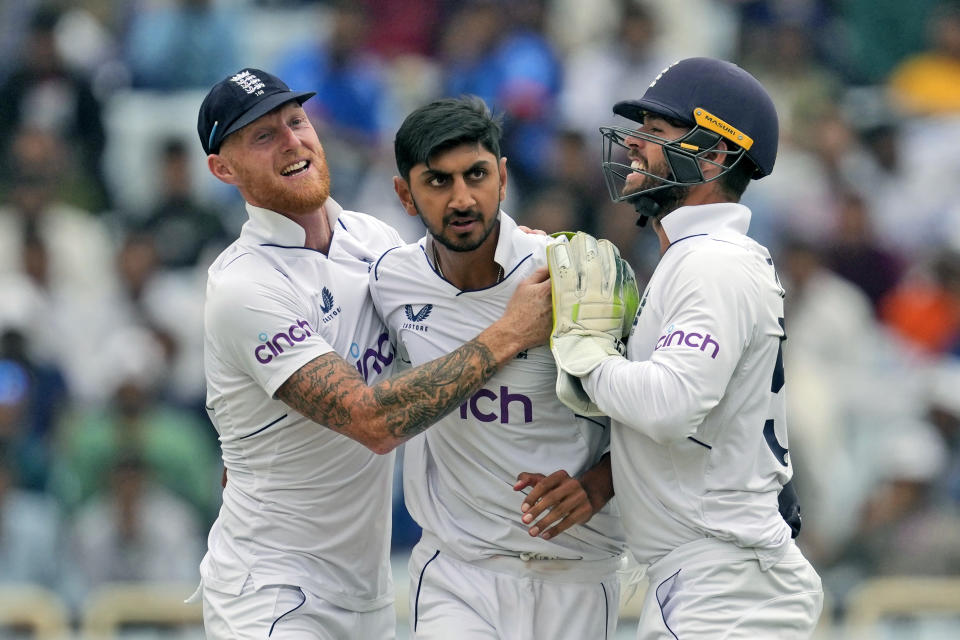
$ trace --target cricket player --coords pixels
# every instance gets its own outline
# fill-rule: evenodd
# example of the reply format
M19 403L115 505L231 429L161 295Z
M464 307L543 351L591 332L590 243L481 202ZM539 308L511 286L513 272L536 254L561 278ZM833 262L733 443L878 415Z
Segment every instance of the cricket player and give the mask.
M673 64L656 77L640 98L617 103L612 110L631 124L601 129L606 149L603 166L614 201L630 201L651 224L660 241L661 259L644 292L624 358L618 350L618 336L577 317L577 305L600 307L605 293L599 275L614 268L583 235L550 252L556 325L550 344L563 375L579 376L584 392L613 420L612 453L614 481L630 550L648 568L649 584L637 635L638 640L668 639L781 640L810 638L822 608L821 579L793 541L791 527L779 511L778 497L792 474L784 406L785 380L781 345L785 338L783 292L768 251L746 235L752 212L737 201L751 179L766 177L774 168L779 124L771 97L753 76L730 62L694 57Z
M410 558L411 631L420 640L542 639L599 640L613 637L618 615L622 533L610 486L607 419L579 416L559 402L555 391L556 371L551 352L544 346L523 351L434 428L407 442L404 452L404 489L407 508L424 531ZM546 236L525 233L499 208L507 187L506 159L500 155L500 127L481 99L472 97L435 101L408 115L396 135L395 148L399 176L394 179L396 191L407 213L422 219L428 233L417 243L391 250L378 260L371 273L371 294L387 325L400 362L415 367L456 349L498 319L521 280L545 264ZM520 492L532 488L525 501Z
M201 105L197 129L212 174L242 194L249 217L237 240L210 266L205 305L205 363L208 413L219 434L227 477L221 511L209 534L209 548L201 566L201 590L207 639L376 640L394 638L396 628L389 560L393 449L469 398L503 365L528 348L543 343L549 331L549 287L543 270L518 286L517 295L490 326L472 334L459 349L388 379L396 355L369 296L368 271L377 257L401 241L394 230L369 215L345 210L329 196L329 175L322 146L301 105L314 93L292 91L278 78L258 69L245 69L213 86Z

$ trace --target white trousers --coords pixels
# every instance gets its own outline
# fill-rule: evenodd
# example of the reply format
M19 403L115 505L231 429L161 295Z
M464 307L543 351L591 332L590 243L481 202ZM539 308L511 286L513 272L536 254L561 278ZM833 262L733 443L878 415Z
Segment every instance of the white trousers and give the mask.
M615 636L618 615L620 584L616 572L608 572L603 576L577 575L576 567L558 580L545 578L542 571L524 571L524 567L539 562L541 567L551 563L580 564L576 561L532 560L525 562L515 558L504 558L499 562L466 562L421 542L413 550L410 560L410 616L412 637L419 640L609 640Z
M822 609L823 595L820 577L792 541L783 559L764 572L759 562L752 552L714 539L707 539L684 545L651 566L648 572L650 582L643 606L637 634L637 640L805 640L811 637Z
M284 585L271 585L255 590L249 577L240 595L227 594L207 587L202 588L203 615L206 639L212 640L394 640L396 631L395 607L391 605L369 612L357 612L341 608L296 586Z

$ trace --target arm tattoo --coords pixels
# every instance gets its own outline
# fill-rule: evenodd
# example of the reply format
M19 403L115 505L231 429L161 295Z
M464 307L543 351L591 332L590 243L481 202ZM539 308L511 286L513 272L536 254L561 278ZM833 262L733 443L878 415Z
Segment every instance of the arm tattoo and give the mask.
M497 371L496 359L488 348L476 340L472 340L451 353L408 371L399 376L376 385L373 389L375 397L386 413L388 429L393 436L406 439L421 432L461 403Z
M497 371L496 359L488 347L474 339L452 352L394 377L380 382L370 389L375 406L371 413L383 417L390 435L405 440L421 432L461 403ZM354 422L353 413L359 398L367 389L358 371L334 352L316 358L300 369L279 387L276 397L309 418L337 431L348 430Z

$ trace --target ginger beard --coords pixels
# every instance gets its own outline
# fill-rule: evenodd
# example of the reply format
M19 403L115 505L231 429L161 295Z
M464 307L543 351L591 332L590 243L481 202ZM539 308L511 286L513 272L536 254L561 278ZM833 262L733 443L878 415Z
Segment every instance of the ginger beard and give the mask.
M274 211L296 215L310 213L320 208L330 195L330 176L323 149L321 148L315 153L311 151L309 159L310 164L308 174L299 177L287 178L276 172L265 172L260 169L249 167L242 162L236 162L233 166L249 202Z

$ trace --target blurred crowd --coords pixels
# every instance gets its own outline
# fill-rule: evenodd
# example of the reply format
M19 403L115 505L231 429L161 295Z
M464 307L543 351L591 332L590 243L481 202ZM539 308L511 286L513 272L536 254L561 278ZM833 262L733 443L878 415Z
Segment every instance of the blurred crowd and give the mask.
M863 578L882 575L960 575L960 274L960 2L936 0L457 0L20 0L0 3L0 583L37 583L55 590L76 608L96 586L115 580L194 581L209 525L219 505L221 468L215 432L205 416L202 362L202 308L207 264L235 236L246 215L236 193L209 177L195 131L197 109L208 86L247 65L270 70L296 89L318 92L305 106L324 143L338 202L392 222L408 241L418 239L423 227L403 212L392 191L393 133L408 111L439 95L478 94L503 116L510 185L504 209L524 224L550 232L578 228L614 240L645 281L659 257L652 231L637 228L631 207L611 204L601 175L599 126L613 123L612 103L640 95L659 70L682 56L707 55L733 60L757 76L772 94L781 116L780 150L774 174L749 186L743 202L754 210L750 234L770 247L788 294L785 357L789 386L790 448L805 520L799 543L821 574L836 607ZM401 549L413 544L416 534L398 503L396 542Z

